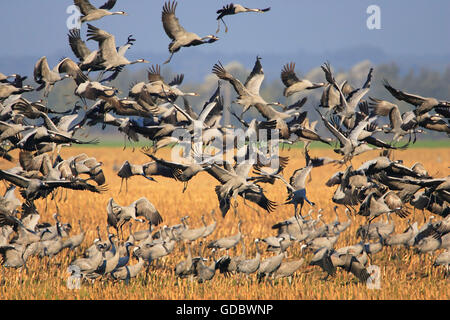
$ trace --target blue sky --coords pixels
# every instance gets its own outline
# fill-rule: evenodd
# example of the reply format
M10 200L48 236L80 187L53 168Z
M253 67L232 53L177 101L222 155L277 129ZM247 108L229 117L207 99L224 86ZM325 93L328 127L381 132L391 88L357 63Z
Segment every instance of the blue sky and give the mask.
M450 29L450 2L442 0L430 1L384 1L370 0L316 1L282 0L275 1L261 0L242 0L241 3L249 7L271 7L271 11L264 14L249 13L226 17L226 21L231 30L225 34L222 29L219 34L220 40L212 45L204 46L201 50L229 53L236 52L262 53L293 52L304 50L311 52L323 52L367 45L379 46L389 53L398 54L410 53L415 55L450 53L449 33ZM68 52L66 20L68 16L65 9L73 2L69 0L35 0L0 1L0 11L2 15L0 22L2 43L9 43L6 47L2 44L1 55L45 54ZM117 16L107 17L93 24L115 34L119 42L123 42L129 34L133 34L137 40L134 50L138 52L166 52L169 41L162 28L161 17L162 0L118 0L114 10L125 10L129 16ZM187 30L203 35L214 33L217 27L215 10L231 1L197 0L179 0L177 14L181 22ZM381 30L368 30L366 26L367 7L374 4L381 8ZM92 0L93 5L100 6L105 0ZM85 36L86 26L83 26L82 35Z
M277 75L283 64L290 61L295 61L299 70L305 72L329 59L335 67L347 68L367 58L377 64L394 62L400 65L405 72L411 68L418 70L424 66L442 71L450 61L450 43L449 39L450 25L450 1L440 0L429 1L407 0L327 0L317 1L295 0L241 0L237 2L249 7L265 8L271 7L270 11L264 14L246 13L225 17L229 30L226 34L222 25L216 43L181 49L174 57L168 67L177 72L185 72L193 75L188 79L199 80L211 72L211 66L219 60L225 63L236 60L251 69L256 55L263 57L265 70ZM55 65L60 57L70 57L76 60L68 45L66 20L70 17L66 10L72 4L73 0L16 0L12 1L0 1L0 9L2 13L0 39L2 45L0 51L0 68L3 73L13 72L31 74L36 61L44 55L48 57L50 66ZM152 64L161 64L169 57L168 46L170 42L162 27L161 12L165 0L118 0L113 11L125 10L129 16L110 16L91 23L117 36L117 45L124 44L131 33L137 41L127 54L130 59L144 58ZM202 36L215 33L217 28L216 11L231 0L179 0L176 13L183 27ZM366 11L370 5L378 5L381 11L381 30L368 30L366 23L369 16ZM139 70L146 67L139 64L126 68L130 70ZM87 26L82 25L81 38L86 39ZM91 0L96 7L101 5L107 0ZM92 49L97 49L97 44L90 40L87 45Z

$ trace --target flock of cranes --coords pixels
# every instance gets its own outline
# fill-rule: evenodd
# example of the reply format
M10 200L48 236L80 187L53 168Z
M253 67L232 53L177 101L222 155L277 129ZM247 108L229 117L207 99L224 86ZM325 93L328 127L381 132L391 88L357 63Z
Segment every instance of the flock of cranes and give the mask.
M74 0L82 14L81 23L87 23L87 40L98 42L98 50L91 51L86 45L78 28L68 32L69 44L78 62L66 57L51 69L45 56L36 61L33 80L40 86L35 89L24 84L25 76L0 74L0 155L8 161L15 162L10 152L19 148L19 166L0 169L0 177L8 186L0 201L0 250L3 267L26 268L27 259L34 256L51 258L66 249L73 250L83 245L86 232L79 220L80 234L70 235L72 226L62 222L56 199L68 198L67 189L83 192L106 193L108 189L101 162L83 153L66 159L59 154L62 146L99 143L97 139L85 141L75 137L77 130L98 125L115 127L131 142L147 137L153 145L140 150L151 159L142 165L125 161L116 174L127 182L134 176L142 176L153 182L160 176L183 182L185 192L191 179L203 171L215 178L218 207L224 219L231 208L239 219L238 233L214 240L217 221L214 209L211 213L211 225L201 216L203 225L193 229L188 222L189 216L181 217L181 224L154 229L163 223L163 216L147 198L142 197L129 204L120 205L111 197L106 205L107 238L103 240L97 225L98 236L83 254L70 263L69 272L78 272L86 279L104 278L129 282L146 266L148 273L152 263L172 253L179 243L183 243L187 258L172 267L178 278L194 278L201 283L213 279L217 270L225 276L255 274L259 282L292 276L305 262L305 257L288 258L289 247L298 244L301 252L314 252L309 265L320 267L328 276L334 276L338 267L353 274L362 283L372 277L367 267L372 256L385 248L402 245L423 253L444 249L433 264L449 267L450 227L450 177L432 177L420 162L408 167L400 160L392 160L394 150L407 148L424 129L450 134L450 102L420 96L395 89L386 80L384 86L393 96L415 107L402 115L397 104L369 96L374 69L368 70L366 82L354 88L349 82L336 83L330 63L323 63L324 82L316 83L297 77L294 61L283 65L281 75L285 98L310 90L324 90L316 110L321 122L310 122L302 108L308 100L304 98L289 106L276 102L267 102L260 94L264 73L260 56L256 57L254 67L243 84L218 61L211 69L220 83L198 114L189 103L189 96L199 96L194 92L183 92L180 87L185 75L177 75L169 83L162 77L159 64L148 68L147 81L131 84L127 97L121 98L116 88L105 85L115 79L127 65L149 62L143 58L132 62L124 55L136 40L129 36L125 45L116 48L115 36L89 23L109 15L126 15L124 11L111 12L117 1L110 0L98 9L85 0ZM262 185L279 181L286 186L286 205L294 205L294 216L271 226L277 234L250 241L256 246L256 256L248 256L238 206L238 197L243 198L243 204L257 211L275 212L278 204L268 198ZM330 165L346 168L329 176L326 187L337 186L331 201L344 207L348 220L341 222L335 206L336 219L328 224L322 218L323 207L314 219L312 215L317 206L307 195L307 184L315 168ZM175 14L177 2L167 1L162 8L162 26L170 39L168 63L181 48L216 42L216 35L199 36L184 29ZM249 137L259 137L264 131L271 144L304 142L305 166L295 170L288 181L282 174L290 159L255 144ZM60 112L47 105L46 100L56 84L68 77L76 83L74 94L83 102L67 112ZM237 98L233 103L243 108L240 116L230 109L232 115L242 124L244 136L250 139L239 144L233 127L221 124L225 104L220 92L224 81L234 88ZM182 161L162 159L156 155L158 150L171 144L187 144L174 134L179 128L195 136L198 127L202 131L200 145L188 142L188 155ZM353 215L367 217L367 223L358 227L357 235L362 241L346 247L336 248L337 239L355 222ZM53 199L58 212L53 216L54 224L41 221L34 201ZM218 32L225 16L245 12L267 12L271 8L253 9L230 3L217 11ZM311 157L309 147L312 141L334 146L336 158ZM350 163L355 156L379 148L382 154L356 168ZM411 208L434 214L421 228L410 220ZM43 100L31 102L21 95L34 90L43 90ZM408 227L403 233L395 234L395 218L408 219ZM264 120L243 120L243 114L254 107ZM322 136L315 130L318 124L324 125L333 138ZM390 143L374 135L380 132L394 135ZM148 229L138 231L131 229L137 223L148 223ZM241 254L233 256L229 251L241 244ZM98 82L89 79L90 72L99 72ZM263 258L262 243L273 255ZM381 126L376 122L388 116L388 124ZM128 223L129 234L125 241L123 226ZM225 153L233 153L233 157L224 160ZM136 264L129 263L133 256L139 260ZM16 197L16 188L23 199ZM216 252L225 253L216 259ZM406 136L408 141L398 146ZM305 213L305 201L310 211ZM176 104L180 98L184 106ZM270 166L276 160L276 169Z

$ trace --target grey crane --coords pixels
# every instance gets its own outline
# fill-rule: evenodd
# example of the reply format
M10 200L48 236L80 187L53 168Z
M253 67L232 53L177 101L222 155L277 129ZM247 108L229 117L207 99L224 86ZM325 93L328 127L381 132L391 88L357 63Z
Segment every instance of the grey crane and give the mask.
M139 82L130 88L128 96L133 99L148 113L154 116L160 116L165 123L165 127L161 124L158 126L151 126L150 128L157 131L157 134L161 136L163 133L170 132L168 129L174 130L174 125L170 126L172 120L182 121L186 120L185 116L177 110L175 110L173 106L168 106L180 96L184 97L189 96L198 96L198 94L194 92L184 92L177 87L183 82L184 74L177 75L171 82L166 83L162 77L159 65L153 65L148 69L147 74L148 82Z
M162 14L162 21L164 29L167 35L172 41L169 46L170 57L163 63L165 64L170 62L172 57L174 53L178 51L183 47L187 47L201 45L207 43L212 43L218 40L219 38L213 35L209 35L201 37L194 33L186 31L180 24L178 19L175 14L175 11L178 3L175 1L169 1L164 4Z
M203 283L207 281L210 281L215 275L217 262L215 259L215 252L216 248L211 251L210 257L212 261L211 261L210 265L205 265L204 261L205 259L200 256L200 258L195 265L195 268L194 275L197 279L198 283Z
M329 248L323 247L314 252L314 256L312 258L309 263L310 266L319 266L322 270L326 272L327 274L324 279L324 280L328 279L329 275L334 276L336 273L336 268L333 264L331 260L331 256L332 250L329 249Z
M243 110L240 117L252 106L260 105L263 106L267 106L268 104L260 95L260 88L265 76L260 60L262 59L258 56L257 56L255 64L251 72L247 78L244 84L227 71L223 66L220 61L213 66L212 71L219 79L226 80L231 84L238 95L237 99L233 102L243 106Z
M422 163L418 162L416 162L411 166L411 170L416 173L419 177L424 178L431 178L431 177L426 169Z
M390 208L385 201L386 197L392 192L388 191L379 198L375 198L376 195L375 192L371 192L365 199L361 204L358 214L367 217L369 220L369 225L372 220L381 215L385 213L398 212L402 207L397 207L393 209Z
M415 94L411 94L394 88L391 86L387 80L384 81L384 86L393 96L399 100L404 101L415 106L414 114L418 116L430 111L434 108L439 107L450 107L450 102L446 101L438 100L435 98L429 98L420 96Z
M285 87L283 93L284 97L288 97L296 93L301 92L305 90L310 90L322 87L326 85L326 83L313 83L307 79L299 79L295 72L295 64L296 63L292 62L285 65L282 70L281 75L281 79Z
M80 29L76 28L69 30L68 37L69 44L75 56L80 60L78 65L82 71L98 71L105 69L101 64L102 60L99 54L99 50L90 50L87 46L85 42L81 38Z
M97 234L97 238L95 238L93 242L83 253L84 257L91 257L96 254L98 250L97 245L97 244L101 244L101 245L106 247L109 245L105 243L107 242L102 242L102 240L100 232L100 226L97 225L96 228ZM108 248L105 249L108 250Z
M285 234L287 233L298 241L302 241L307 238L308 234L309 234L309 230L304 223L302 218L300 216L300 219L295 216L275 224L272 227L272 229L277 229L277 235Z
M184 81L184 74L176 75L173 80L166 84L166 82L161 74L161 67L157 64L150 67L147 72L147 76L148 82L139 82L132 87L129 92L129 96L139 102L143 106L150 110L153 114L162 116L162 118L166 118L167 116L173 109L169 108L164 104L158 104L159 101L166 102L173 102L180 96L184 97L189 96L199 96L199 94L194 92L184 92L179 89L179 85ZM182 120L184 115L177 114L178 120ZM185 107L189 107L185 99Z
M140 165L130 163L127 159L118 170L117 174L121 179L121 185L120 190L121 192L123 182L125 179L126 183L126 190L127 188L127 180L133 176L142 176L147 179L151 181L157 181L151 175L159 175L167 177L173 178L173 173L171 169L160 164L154 161Z
M113 255L108 257L105 255L105 257L103 261L99 266L90 276L91 279L100 276L106 275L110 273L115 270L118 266L120 259L120 250L117 249L118 243L116 240L113 240L114 253Z
M213 163L210 168L205 170L220 182L222 184L215 187L216 194L218 198L221 211L223 216L226 215L230 208L232 198L235 200L234 209L237 215L237 203L236 199L238 195L242 196L244 199L244 204L248 206L245 200L252 201L262 208L269 212L275 211L276 203L268 199L265 195L262 188L259 185L248 180L248 174L252 165L248 160L239 164L235 169L231 168L225 169Z
M334 109L340 105L340 92L334 88L334 86L330 84L326 85L321 97L319 106L322 107L327 108ZM355 89L346 81L344 81L341 85L341 91L344 95L346 97Z
M174 248L175 248L176 240L170 239L169 238L167 227L163 229L165 235L163 241L159 243L147 243L138 246L138 250L135 251L135 255L139 257L140 256L145 260L149 262L149 266L153 261L168 255L173 252Z
M189 228L188 223L184 222L190 217L186 215L186 216L180 218L181 223L179 224L173 225L167 228L170 233L166 232L171 238L177 241L181 241L182 240L180 234L185 230ZM156 239L160 239L162 234L162 232L164 229L164 227L160 230L156 232L151 236Z
M213 220L213 223L207 225L204 219L204 216L201 217L206 229L203 235L203 238L205 238L212 234L215 231L217 227L217 221L214 214L216 210L212 210L211 213L210 213Z
M142 216L154 225L158 225L164 220L158 211L150 201L144 197L142 197L127 206L121 206L116 203L113 198L110 198L107 205L107 221L109 226L116 228L116 231L121 230L124 224L131 219L141 222L145 221L136 217Z
M370 86L372 78L373 68L369 70L366 81L362 87L354 90L346 97L343 93L340 86L337 83L332 74L330 63L326 62L321 67L325 74L326 80L339 92L340 96L340 104L338 107L338 115L341 119L340 122L341 124L347 122L352 121L356 116L355 110L358 105L360 101L370 90Z
M120 50L117 50L116 43L114 35L111 34L104 30L98 28L88 23L88 40L94 40L98 42L99 46L99 51L98 53L102 62L99 64L105 69L101 72L104 73L105 71L116 70L121 67L138 63L148 63L150 62L144 59L139 59L132 61L129 60L125 57L125 53L131 44L120 48Z
M5 100L11 96L14 95L19 95L26 92L30 92L34 90L33 86L26 85L22 87L16 87L15 85L11 84L7 83L9 84L0 84L0 102Z
M272 283L270 277L280 266L283 260L286 256L286 252L284 250L280 250L280 253L274 256L270 257L267 258L261 261L258 270L257 276L258 282L261 282L264 278L268 280L270 284ZM280 247L281 249L281 242L285 239L282 237L279 238Z
M228 255L228 250L236 246L239 242L243 236L241 230L242 221L238 221L238 231L236 234L218 239L212 241L208 243L207 247L213 249L226 250Z
M9 83L8 79L11 78L16 77L16 74L13 74L8 76L2 73L0 73L0 83Z
M126 240L133 243L136 241L142 241L148 239L146 238L150 238L147 240L151 241L153 240L152 233L154 228L151 222L148 222L148 226L149 225L147 229L136 231L134 233L130 231L130 235L128 240ZM131 222L130 224L130 229L131 227ZM130 238L133 240L132 242L130 239Z
M35 231L38 230L38 224L40 219L40 215L36 208L34 204L30 202L25 202L22 206L21 220L26 229ZM49 231L43 231L45 233ZM40 234L42 235L42 231Z
M66 73L74 80L76 84L76 88L74 94L79 97L85 102L88 100L94 100L101 99L111 104L116 105L120 103L117 98L114 99L117 89L103 85L99 82L95 81L90 81L88 77L84 74L80 68L74 61L69 58L65 58L60 62L58 71L61 73Z
M404 136L409 134L411 141L411 133L420 133L423 131L419 129L413 131L413 127L415 123L415 119L411 118L412 114L408 112L401 114L398 106L388 101L369 97L371 101L369 105L373 110L376 115L385 116L389 116L390 124L383 127L383 131L386 133L394 133L392 141L397 142L401 140Z
M358 243L354 245L351 245L344 247L339 248L335 250L336 253L343 254L352 254L356 256L360 254L364 251L364 242L363 240Z
M56 220L56 237L53 238L48 240L40 241L39 244L39 255L41 258L45 256L49 256L51 258L57 254L64 248L63 245L64 242L61 231L62 231L62 227L60 222L58 218L59 214L57 214L57 213L53 215L55 220Z
M336 235L332 236L318 237L308 241L306 244L307 244L308 248L315 251L319 249L324 247L330 249L332 249L340 236Z
M187 252L186 259L180 262L175 266L174 271L175 275L180 278L185 278L189 276L193 275L194 271L193 266L192 254L191 249L191 245L189 242L187 245Z
M337 206L335 206L334 209L336 215L336 219L337 223L334 225L333 230L334 231L338 233L342 233L344 231L348 228L349 228L352 223L352 220L350 216L349 215L349 209L347 208L345 209L345 213L347 217L347 220L344 222L340 222L337 213Z
M87 275L95 271L100 266L104 259L106 248L103 244L101 244L99 239L94 239L94 244L97 250L90 257L86 258L78 258L69 264L70 266L77 267L82 275Z
M384 241L384 245L387 246L395 246L399 245L408 246L409 242L414 239L415 236L418 231L417 226L417 222L416 222L412 225L411 226L410 221L408 221L408 227L403 233L397 234L392 234L385 238Z
M112 271L109 275L115 280L120 280L125 281L125 284L129 285L129 280L136 277L141 270L145 263L145 261L142 257L138 257L138 261L137 263L133 265L129 265L118 268ZM133 254L138 250L137 246L136 248L134 248Z
M143 151L142 152L164 167L170 168L173 172L172 176L177 180L184 182L184 186L182 191L183 193L186 191L188 183L194 176L203 171L211 167L211 166L208 162L197 163L193 158L191 163L187 163L185 164L171 161L167 161L159 158L147 152Z
M344 162L351 160L353 156L355 156L364 152L372 150L365 141L359 141L359 136L366 126L375 121L376 117L369 118L367 117L363 120L358 123L358 125L353 128L348 136L344 135L341 131L323 116L318 109L316 109L326 127L337 139L339 141L340 147L334 150L335 152L340 154L344 156Z
M64 180L48 180L46 181L33 178L29 179L13 173L11 173L5 170L0 170L0 180L6 180L23 189L20 192L22 196L28 200L34 200L42 197L43 198L47 197L54 189L60 187L77 190L86 190L97 193L101 193L108 189L104 186L99 187L91 185L87 183L83 180L78 179L70 181Z
M99 162L93 157L89 157L85 154L81 154L73 158L69 158L71 171L76 177L81 174L85 174L89 175L89 180L94 180L97 185L101 185L105 184L106 180L103 171L101 167L103 162Z
M253 97L246 95L242 96L240 92L237 93L244 99L234 101L247 107L253 106L257 109L260 114L266 119L266 123L273 127L273 123L275 125L274 129L279 129L279 137L283 139L287 139L290 137L290 133L288 125L286 122L286 119L301 116L302 113L299 108L294 108L284 111L278 111L271 106L274 105L282 106L279 102L265 103L267 102L256 101L260 99L259 98L255 100ZM219 71L212 71L220 77L222 77L220 69ZM222 79L226 79L227 75ZM221 68L224 70L223 67L218 66ZM292 141L288 141L289 144Z
M61 76L59 72L59 63L52 69L50 69L46 56L42 56L36 63L34 69L34 79L36 83L41 85L35 90L38 91L44 89L44 97L48 97L48 96L54 85L56 83L65 79L69 77L68 75Z
M280 175L274 175L278 178L285 183L288 193L288 197L285 204L294 204L294 217L302 216L302 209L305 201L310 205L314 207L315 203L309 200L306 195L306 179L309 175L313 167L312 163L310 161L305 167L297 169L293 173L290 178L289 183ZM300 205L300 209L298 212L298 205Z
M287 233L282 233L275 236L270 236L263 239L261 240L267 244L267 251L272 252L285 251L288 247L292 245L292 241L297 239L296 238Z
M440 221L438 221L434 226L433 224L435 236L441 236L450 232L450 216L447 216L446 218Z
M378 241L373 243L367 242L364 243L364 252L366 252L370 258L372 254L375 254L379 252L383 249L384 245L384 239L380 233L379 234L378 229L376 229L378 233Z
M18 207L22 205L22 202L15 196L15 192L16 186L12 184L7 187L3 196L4 197L0 197L0 211L4 212L13 213L15 212Z
M245 245L244 239L242 237L240 241L242 243L241 252L240 256L235 256L231 257L227 255L225 255L218 259L216 265L220 271L220 273L223 273L227 278L231 272L231 274L233 274L237 272L237 268L238 264L246 258Z
M116 244L116 240L114 240L116 237L116 235L115 235L109 231L109 227L107 227L108 236L108 240L102 243L101 243L105 248L105 252L104 256L105 260L108 259L112 258L116 253L117 249Z
M336 274L336 268L340 267L356 276L360 282L365 282L369 279L370 275L367 270L364 266L354 255L350 254L341 254L334 252L335 251L324 247L316 251L316 252L309 265L316 265L321 267L327 274L325 278L326 280L330 275L333 276Z
M401 218L405 218L406 217L410 214L409 210L408 210L400 197L396 192L392 191L391 191L386 194L382 196L383 200L386 204L395 214Z
M449 274L450 256L450 250L447 249L447 250L439 254L436 258L433 264L433 266L439 266L441 265L446 267L446 271L445 276L448 276L450 273Z
M192 229L188 227L180 232L179 235L182 240L192 242L202 237L203 237L204 234L206 230L206 225L203 225L203 226L196 228Z
M10 268L17 268L24 267L26 270L26 263L29 257L37 251L39 244L38 242L35 242L27 245L17 244L9 244L4 246L0 246L0 254L2 257L2 266Z
M80 229L80 233L72 236L65 240L64 240L63 244L63 248L68 248L71 250L73 250L80 246L83 242L85 238L86 234L86 232L83 228L81 222L81 220L78 220L79 227Z
M23 132L28 130L30 129L34 129L34 126L32 126L24 125L20 123L15 123L0 121L0 142L6 141L10 141L12 138L16 137Z
M16 244L27 245L40 241L44 238L44 235L46 235L50 232L46 228L43 232L37 232L33 230L22 227L22 224L19 219L20 224L18 222L16 226L14 220L14 219L10 219L10 217L6 217L10 222L6 223L6 225L10 225L17 230L17 236L11 240L11 242ZM2 224L5 224L5 220L5 216L2 215ZM14 217L17 221L18 219ZM11 220L13 220L12 223L11 222Z
M260 239L256 238L255 240L256 254L254 258L250 259L246 259L239 262L238 262L237 266L236 271L241 274L245 274L248 279L249 274L256 272L259 268L261 260L261 253L259 247L259 245Z
M239 4L237 4L231 3L224 6L220 9L215 12L218 14L216 20L218 20L218 28L216 31L217 34L220 30L220 22L221 20L225 27L225 32L227 32L228 28L223 19L224 16L230 15L234 15L239 13L252 12L262 13L266 12L270 10L270 8L271 7L259 9L261 8L249 8Z
M387 214L387 222L381 221L374 222L362 225L357 229L356 233L357 237L360 237L364 239L376 240L379 239L379 234L384 238L393 233L395 228L395 221L391 218L391 214L389 211Z
M83 15L80 20L81 23L85 23L83 22L98 20L106 16L115 15L127 15L127 13L123 11L118 11L114 12L110 11L115 5L117 0L109 0L100 7L98 8L94 7L88 0L74 0L74 4L78 7Z
M14 232L13 228L10 225L0 226L0 246L7 246L9 243L10 245L10 237Z
M438 249L440 248L444 248L446 249L450 248L450 233L449 233L447 234L446 234L441 237L436 238L432 236L425 237L420 240L416 245L416 251L420 253L432 253Z
M272 275L274 280L278 279L287 278L290 285L292 284L292 279L294 274L304 263L305 259L303 257L299 259L291 261L282 261L281 265L279 267ZM304 248L306 248L306 244L302 244L300 248L302 254Z

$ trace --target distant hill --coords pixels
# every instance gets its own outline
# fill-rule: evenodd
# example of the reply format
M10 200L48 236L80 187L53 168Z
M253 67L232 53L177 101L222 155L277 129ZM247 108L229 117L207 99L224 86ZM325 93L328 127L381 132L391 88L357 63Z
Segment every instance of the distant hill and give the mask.
M176 53L171 63L162 67L177 73L184 73L187 81L203 81L204 77L211 72L212 65L219 60L225 64L232 61L238 61L249 68L253 65L256 55L261 55L264 70L268 79L279 78L280 70L285 63L292 61L296 63L296 68L300 74L304 74L314 68L319 66L325 61L329 61L338 70L347 70L359 62L367 59L376 65L394 63L398 66L400 74L406 74L412 70L417 72L423 69L442 70L450 64L450 53L430 56L417 56L413 54L401 55L389 55L383 49L373 46L360 46L330 52L314 53L303 51L294 53L264 54L260 52L248 53L237 52L236 54L224 54L207 50L195 50L183 49ZM18 73L28 75L31 79L35 62L42 56L34 56L25 54L21 56L9 56L4 54L0 56L0 73ZM167 59L168 54L149 52L134 52L132 47L127 54L130 60L144 57L154 64L160 64ZM63 52L58 52L46 55L51 67L64 57L70 57L76 59L68 48ZM128 70L135 70L142 69L142 66L130 66Z

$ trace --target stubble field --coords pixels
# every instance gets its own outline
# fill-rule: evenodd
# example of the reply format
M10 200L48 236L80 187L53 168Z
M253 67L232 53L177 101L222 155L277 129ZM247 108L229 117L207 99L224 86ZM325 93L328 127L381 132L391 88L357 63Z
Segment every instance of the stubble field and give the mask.
M186 192L182 194L183 184L163 177L155 177L158 182L151 182L142 177L132 177L128 183L128 192L119 192L121 180L112 169L121 165L125 160L141 164L151 160L137 149L107 148L64 148L61 153L63 159L83 152L102 162L109 190L103 194L69 191L67 201L58 201L62 222L73 225L72 234L78 233L79 218L87 232L82 248L73 252L63 251L49 261L47 268L47 258L31 257L27 264L28 270L2 268L0 286L0 299L119 299L174 300L178 299L197 300L229 299L234 300L257 299L293 300L306 299L450 299L449 279L444 277L444 269L431 267L435 257L416 254L409 248L386 248L373 256L372 264L381 267L380 289L370 289L364 284L358 282L352 274L339 269L336 276L323 282L324 272L318 267L308 267L312 252L300 253L300 244L296 243L288 249L288 261L305 257L305 263L296 273L291 285L286 280L275 282L273 287L267 283L257 283L255 273L250 280L234 275L227 278L217 272L213 280L202 284L186 279L178 282L172 268L186 257L179 242L173 253L161 259L158 264L150 266L148 274L144 269L127 285L109 280L92 283L83 282L79 290L71 290L66 287L67 268L72 260L80 255L97 238L96 227L100 226L102 237L106 237L106 204L111 196L120 205L126 205L143 196L150 200L163 216L165 225L179 224L181 216L190 215L192 228L203 225L199 217L205 213L207 223L211 223L210 211L215 208L218 221L217 229L206 241L237 233L238 219L231 209L225 218L221 218L214 187L219 183L206 173L201 173L190 181ZM256 251L253 239L275 235L272 225L293 216L293 205L282 205L286 197L286 187L279 180L273 185L263 185L267 197L279 204L275 211L269 214L260 210L259 214L239 201L238 211L243 221L242 229L247 250L247 257L254 257ZM323 218L328 223L335 219L331 198L335 188L327 188L324 183L334 172L345 169L329 165L313 169L311 181L307 183L308 198L316 203L314 219L319 208L323 209ZM395 159L402 159L408 167L418 161L424 164L431 175L441 177L449 174L450 153L448 148L412 149L395 152ZM338 239L335 248L357 243L356 232L359 225L366 222L365 218L353 216L353 223ZM289 178L293 171L305 165L301 149L282 150L280 155L289 156L289 163L283 175ZM45 200L35 201L43 221L53 222L52 215L55 211L55 204L48 199L48 208L45 212ZM374 151L358 157L351 162L355 168L378 153ZM336 156L331 149L311 149L311 156ZM403 232L407 225L405 220L394 215L396 233ZM410 216L421 226L425 218L419 210ZM159 150L157 156L170 159L170 150ZM147 229L147 224L133 222L133 230ZM338 211L341 222L347 219L341 206ZM12 164L2 160L0 168L10 168ZM241 253L240 243L235 251L229 251L232 255ZM0 193L4 192L6 184L0 183ZM274 254L264 251L263 258ZM305 205L304 211L310 210L309 206ZM126 238L129 228L124 228ZM431 213L425 212L427 220ZM137 263L133 258L131 264Z

